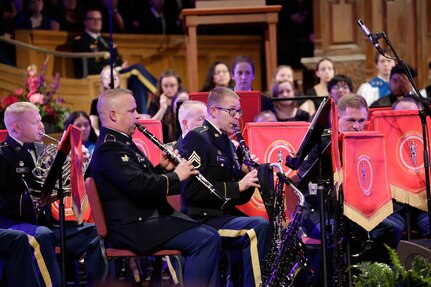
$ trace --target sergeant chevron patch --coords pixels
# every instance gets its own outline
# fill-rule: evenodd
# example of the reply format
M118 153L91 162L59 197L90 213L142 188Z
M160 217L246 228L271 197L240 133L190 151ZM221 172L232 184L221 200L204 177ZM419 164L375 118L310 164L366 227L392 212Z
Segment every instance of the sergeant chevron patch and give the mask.
M197 151L193 151L193 152L188 159L190 161L191 161L196 169L200 167L201 165L201 160L200 156L195 152Z

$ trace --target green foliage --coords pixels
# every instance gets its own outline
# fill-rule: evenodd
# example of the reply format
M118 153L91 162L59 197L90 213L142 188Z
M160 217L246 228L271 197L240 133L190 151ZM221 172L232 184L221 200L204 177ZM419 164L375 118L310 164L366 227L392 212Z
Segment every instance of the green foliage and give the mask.
M383 287L431 287L431 262L420 256L415 257L412 263L412 268L409 270L405 270L401 264L396 251L387 246L386 247L389 251L392 268L387 265L388 264L373 262L362 262L353 267L358 270L359 274L354 276L354 286L359 287L374 287L378 286Z

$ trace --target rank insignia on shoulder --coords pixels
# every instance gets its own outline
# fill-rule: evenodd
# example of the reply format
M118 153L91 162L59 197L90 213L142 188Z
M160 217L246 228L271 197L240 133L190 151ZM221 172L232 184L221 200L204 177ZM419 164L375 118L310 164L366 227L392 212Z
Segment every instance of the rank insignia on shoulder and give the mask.
M196 169L200 167L201 165L201 159L199 155L194 151L193 152L188 159L190 161L191 161Z
M129 161L129 157L127 155L123 155L125 156L121 157L121 160L124 162L128 162Z
M208 131L208 127L206 126L197 126L199 127L194 127L196 128L192 129L200 133L207 131Z

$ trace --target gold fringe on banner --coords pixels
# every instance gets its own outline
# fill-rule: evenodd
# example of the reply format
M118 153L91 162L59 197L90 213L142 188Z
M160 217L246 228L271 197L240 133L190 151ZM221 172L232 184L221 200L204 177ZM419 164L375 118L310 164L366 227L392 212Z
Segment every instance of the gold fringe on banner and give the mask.
M388 216L393 213L393 205L392 201L389 201L380 208L369 218L368 218L360 211L346 204L344 206L344 215L365 229L365 230L370 231L386 218Z
M390 189L392 193L392 197L399 202L407 204L413 207L415 207L424 211L428 211L426 193L426 189L424 189L419 192L415 194L412 193L407 190L390 184Z

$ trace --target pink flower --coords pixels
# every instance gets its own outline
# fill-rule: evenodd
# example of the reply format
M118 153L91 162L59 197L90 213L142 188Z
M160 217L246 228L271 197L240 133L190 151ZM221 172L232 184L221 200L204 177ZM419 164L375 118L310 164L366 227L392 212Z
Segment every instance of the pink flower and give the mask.
M15 90L14 95L18 96L22 96L24 92L24 89L23 88L19 88Z
M37 94L33 94L29 97L29 101L34 104L43 104L44 95L43 95L39 93L35 93Z

